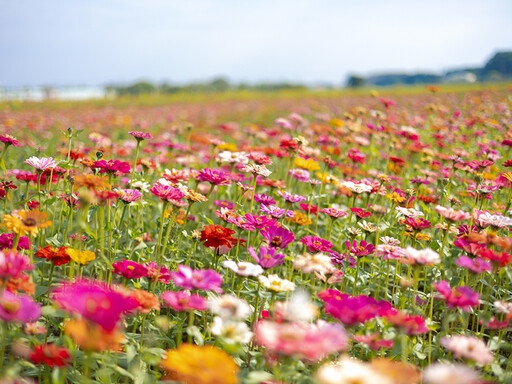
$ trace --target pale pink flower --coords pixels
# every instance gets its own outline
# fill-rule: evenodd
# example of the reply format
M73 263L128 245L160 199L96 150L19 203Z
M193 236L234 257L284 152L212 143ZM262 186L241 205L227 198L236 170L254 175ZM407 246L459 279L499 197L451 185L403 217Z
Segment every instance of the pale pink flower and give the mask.
M47 158L45 157L38 158L38 157L33 156L24 161L26 162L25 163L33 167L37 170L39 171L43 171L49 168L53 168L57 166L56 162L55 161L52 157Z
M466 212L462 210L454 210L452 207L448 208L438 205L435 207L435 211L437 212L446 219L451 222L455 222L469 219L471 216L471 214Z
M457 336L444 337L440 340L442 345L453 353L456 358L463 358L475 361L477 364L484 365L488 364L493 361L493 356L486 344L481 340L475 337L456 335Z

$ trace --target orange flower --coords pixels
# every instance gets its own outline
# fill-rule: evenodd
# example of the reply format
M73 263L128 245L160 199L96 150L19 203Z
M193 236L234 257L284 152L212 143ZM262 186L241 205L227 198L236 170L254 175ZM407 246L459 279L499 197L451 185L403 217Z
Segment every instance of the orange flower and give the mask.
M139 305L138 310L143 313L148 313L152 310L160 311L160 305L158 297L154 294L143 289L136 289L130 292L132 293L129 295L137 301Z
M177 349L168 351L165 358L161 361L161 366L169 373L167 378L189 384L233 384L238 383L238 379L237 374L239 369L232 358L225 352L213 346L207 346L201 347L189 344L183 344Z
M48 214L35 209L33 210L14 210L11 215L4 215L2 224L6 229L22 236L28 234L34 236L38 235L39 229L45 228L53 224L51 221L47 220Z
M122 348L121 342L124 342L124 335L116 329L110 332L105 331L101 326L91 323L84 319L74 319L66 322L64 326L64 333L70 336L78 346L84 350L101 352L100 351L108 350L120 352Z
M94 175L84 174L86 175L79 175L75 177L74 184L74 188L77 189L83 187L93 190L100 189L108 189L109 185L105 177Z
M288 220L296 224L301 225L308 225L312 223L312 221L311 219L307 217L307 215L300 212L294 211L294 216L290 218L288 218Z

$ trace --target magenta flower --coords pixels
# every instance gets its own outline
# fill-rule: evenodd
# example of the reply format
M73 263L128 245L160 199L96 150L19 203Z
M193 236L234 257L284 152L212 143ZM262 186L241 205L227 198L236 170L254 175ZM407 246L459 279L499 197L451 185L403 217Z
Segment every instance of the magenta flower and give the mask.
M183 198L185 195L180 189L158 183L155 183L149 191L155 196L159 198L163 201L172 202L170 203L176 202Z
M378 244L377 248L377 255L382 257L383 260L393 259L398 260L402 259L404 256L404 249L399 246L394 245L390 244Z
M47 169L56 167L57 165L55 161L52 157L47 158L45 157L38 158L34 156L33 156L26 160L25 159L25 163L33 167L37 170L39 171L43 171Z
M41 308L39 304L34 301L28 295L17 295L5 290L0 297L0 319L6 322L19 322L24 323L33 322L39 319L41 315Z
M84 279L71 283L65 283L53 291L53 299L61 308L72 313L76 313L100 326L108 332L112 331L116 326L122 315L137 308L140 304L134 299L123 295L104 283L95 281L89 281Z
M461 256L454 262L459 266L467 269L476 274L493 270L492 264L484 260L478 258L472 259L466 256Z
M229 201L225 200L215 200L214 203L220 208L225 208L229 210L233 210L235 208L235 204Z
M456 240L455 240L453 244L459 248L460 248L470 255L477 256L485 249L485 245L483 244L475 243L466 241L465 239L460 238Z
M261 234L269 244L269 246L276 248L280 248L285 249L295 238L293 232L290 232L282 227L272 226L260 231Z
M128 279L138 279L147 276L148 270L146 266L133 261L129 261L124 258L122 261L112 264L113 268L112 274L113 273Z
M356 240L353 240L352 244L350 241L346 241L345 244L349 251L349 253L357 257L360 257L368 255L373 254L375 250L375 246L374 245L363 240L358 244Z
M221 169L214 169L206 168L202 169L196 177L197 180L210 183L216 185L228 185L232 183L232 179L230 174Z
M438 205L435 207L435 211L445 218L450 222L455 222L469 219L471 216L471 214L463 211L461 210L457 211L450 207L450 208L443 207L443 206Z
M147 269L147 277L151 279L153 282L157 280L158 281L167 284L169 284L171 280L171 273L167 267L163 266L158 266L158 264L154 262L149 262L149 263L145 265Z
M184 265L178 265L178 272L170 272L175 285L182 287L189 290L197 289L200 290L210 290L219 293L224 292L221 288L222 282L222 276L212 269L206 270L193 270L189 267Z
M294 203L303 201L307 200L307 198L303 196L296 194L290 194L289 192L285 191L277 191L277 194L283 198L286 202L290 203Z
M128 133L134 137L137 141L141 141L146 139L150 139L154 137L149 133L145 133L140 131L129 131Z
M249 247L248 250L249 253L258 264L265 269L269 269L281 264L284 262L285 254L278 254L276 248L271 247L267 247L261 246L260 248L259 257L253 247Z
M307 235L309 236L305 236L299 241L306 245L311 252L329 252L332 247L333 247L333 243L327 240L325 240L317 236L311 236Z
M133 189L120 189L116 190L120 195L120 200L121 200L126 203L131 203L137 201L141 199L143 195L139 190Z
M262 204L261 203L260 210L258 210L274 218L280 218L284 216L285 214L291 212L293 215L293 211L286 211L286 209L282 209L276 206L269 205L269 206Z
M422 231L420 230L431 228L432 226L430 222L424 219L420 218L415 219L411 218L405 218L402 223L410 227L414 230L417 231Z
M16 140L13 136L6 134L1 134L0 137L0 142L6 143L5 144L6 146L10 145L17 146L21 146L17 139Z
M355 296L350 296L335 290L330 289L322 291L318 294L319 298L324 301L325 304L324 311L349 326L363 323L376 317L382 312L386 311L392 307L390 303L386 301L378 301L372 297L363 295Z
M203 311L207 310L207 299L197 294L191 294L184 291L174 292L170 291L166 291L161 294L160 298L164 301L164 305L169 307L177 311L189 311L196 310Z
M259 203L267 206L276 204L276 202L272 197L265 194L255 194L254 196L254 200Z
M99 169L99 173L107 173L112 174L123 173L125 174L130 172L131 168L129 163L118 160L100 160L94 162L91 168L95 168Z
M334 208L324 208L319 211L329 216L334 219L335 219L348 216L348 213L342 210L341 210Z
M14 242L15 234L13 233L5 234L5 233L0 235L0 250L8 249L12 249ZM19 251L23 249L28 250L30 246L30 242L28 237L22 235L19 239L17 249Z
M450 287L449 283L443 280L438 283L433 284L434 288L439 292L439 295L435 297L440 300L445 301L449 308L460 308L465 311L469 311L471 308L479 305L479 294L471 289L470 287L464 286L459 286L455 288Z
M260 229L268 228L269 227L274 226L278 223L273 219L271 219L266 216L258 216L250 214L246 214L243 218L246 223L255 228Z
M417 335L427 333L429 330L426 325L425 320L422 316L416 315L410 315L404 312L392 307L391 307L379 312L379 315L385 318L388 322L396 327L402 328L408 335Z
M0 251L0 279L4 279L7 280L12 278L15 279L19 277L24 271L32 270L34 267L30 260L27 256L17 253L13 251Z

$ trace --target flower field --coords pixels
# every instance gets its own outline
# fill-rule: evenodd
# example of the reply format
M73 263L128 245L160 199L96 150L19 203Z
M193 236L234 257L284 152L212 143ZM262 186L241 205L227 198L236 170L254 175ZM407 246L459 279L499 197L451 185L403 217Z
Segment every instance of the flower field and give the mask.
M430 87L413 93L333 95L161 103L144 102L3 104L0 113L0 210L0 383L154 383L163 381L185 383L451 384L512 382L512 178L512 96L509 88L453 92Z

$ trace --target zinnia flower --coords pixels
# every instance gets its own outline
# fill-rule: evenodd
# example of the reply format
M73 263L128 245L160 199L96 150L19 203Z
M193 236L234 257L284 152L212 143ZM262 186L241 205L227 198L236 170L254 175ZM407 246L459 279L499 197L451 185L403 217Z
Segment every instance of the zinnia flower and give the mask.
M203 311L207 310L207 299L197 294L191 294L187 292L183 291L176 292L168 291L164 291L160 296L164 302L165 306L169 307L177 311L189 311L196 310Z
M122 261L112 264L113 269L112 273L113 273L128 279L138 279L147 276L148 268L144 265L136 262L123 259Z
M258 264L265 269L269 269L281 264L284 262L285 255L277 253L276 248L270 247L261 246L260 249L259 256L256 252L253 247L249 247L248 250L249 253Z
M183 344L177 349L167 351L166 355L160 364L169 373L168 377L184 383L197 384L234 384L238 383L238 367L232 358L224 351L213 346L208 345L202 347L189 344Z
M453 308L459 307L465 311L470 311L471 307L479 306L479 294L471 289L470 287L464 286L459 286L455 288L450 287L449 283L443 280L438 283L432 284L439 293L439 295L435 298L445 301L448 307Z
M69 351L65 348L57 346L53 344L43 344L43 345L34 346L34 350L30 354L30 360L35 364L44 364L50 367L61 367L66 366L69 362L71 358Z
M83 265L85 265L92 261L96 259L96 255L94 252L86 250L78 250L70 248L66 248L66 252L72 260L78 264Z
M47 157L38 158L34 156L25 160L25 163L33 167L38 171L41 172L47 169L56 167L57 165L55 161L52 157L46 158Z
M48 214L37 210L15 210L9 215L4 215L2 224L6 229L22 236L27 234L32 236L36 236L40 229L50 226L53 223L48 219Z
M289 231L282 227L272 226L260 231L261 234L269 244L270 247L279 248L286 248L295 238L293 232Z
M455 358L459 358L462 357L466 359L473 360L480 365L485 365L491 363L494 358L489 349L483 341L475 337L459 335L448 337L444 337L440 340L442 345L453 353Z
M32 270L34 266L30 261L30 260L26 255L19 254L14 251L0 251L0 279L8 280L9 279L15 279L19 277L19 275L26 271Z
M171 273L174 284L189 290L197 289L200 290L210 290L219 293L223 292L221 288L222 282L222 276L212 269L206 270L193 270L189 267L185 265L178 265L178 271Z
M125 296L106 284L99 282L84 280L79 280L72 283L65 283L53 291L53 300L62 308L70 312L79 314L83 317L99 325L108 332L114 330L122 315L138 307L138 303L135 299Z
M41 315L41 306L30 298L29 296L23 295L17 295L12 293L5 289L0 296L0 319L6 322L19 322L24 323L37 321Z
M129 131L128 134L132 135L138 142L146 139L150 139L154 137L149 133L147 133L140 131Z

